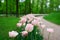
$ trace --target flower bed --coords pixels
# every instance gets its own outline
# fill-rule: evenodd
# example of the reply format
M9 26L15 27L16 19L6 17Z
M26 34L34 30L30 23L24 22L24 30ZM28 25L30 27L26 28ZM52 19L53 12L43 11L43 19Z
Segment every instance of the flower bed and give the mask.
M17 29L18 27L19 31L10 31L9 33L9 37L14 40L43 40L43 32L45 27L44 23L43 25L41 21L40 23L41 19L41 18L38 17L38 18L31 14L27 14L29 15L26 15L20 18L22 19L18 21L20 22L17 23ZM42 32L41 30L42 27ZM49 29L48 30L50 33ZM51 31L52 31L52 30L51 29Z

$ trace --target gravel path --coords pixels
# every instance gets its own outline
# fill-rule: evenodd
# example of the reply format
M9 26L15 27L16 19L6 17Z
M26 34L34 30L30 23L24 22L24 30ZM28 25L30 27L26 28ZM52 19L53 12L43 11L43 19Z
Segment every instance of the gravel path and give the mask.
M48 32L45 30L48 28L53 28L54 29L54 33L51 33L50 36L50 40L60 40L60 25L57 25L50 22L44 19L43 20L43 16L40 16L41 20L43 23L44 25L45 23L46 27L44 30L44 40L49 40L47 39L48 37Z

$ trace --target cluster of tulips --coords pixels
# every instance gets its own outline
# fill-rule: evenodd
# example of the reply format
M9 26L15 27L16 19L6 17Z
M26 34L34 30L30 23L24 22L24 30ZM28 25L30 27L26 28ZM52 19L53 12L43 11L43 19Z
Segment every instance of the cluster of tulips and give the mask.
M29 14L22 17L21 16L19 22L17 23L17 27L19 29L19 32L16 31L11 31L9 32L9 36L10 38L13 38L18 40L43 40L43 35L42 34L43 31L44 31L45 25L44 24L42 24L42 22L41 22L41 18L38 17L35 17L34 15L31 14ZM48 32L53 32L53 29L50 28L47 28L47 30ZM41 28L43 30L42 33L40 29ZM41 27L39 28L39 27Z

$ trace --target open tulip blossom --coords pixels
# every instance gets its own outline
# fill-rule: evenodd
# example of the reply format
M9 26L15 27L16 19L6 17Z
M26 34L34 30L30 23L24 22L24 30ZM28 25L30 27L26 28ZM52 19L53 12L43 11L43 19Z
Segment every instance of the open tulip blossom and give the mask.
M34 17L34 19L39 21L42 20L38 17Z
M18 34L19 33L15 31L11 31L10 33L9 31L9 37L13 37L13 38L17 36Z
M34 19L29 19L28 22L29 23Z
M27 24L25 30L29 32L32 32L34 27L32 24Z
M43 29L47 26L43 24L41 26L42 30Z
M30 14L26 15L28 19L33 19L35 16L33 14Z
M22 36L27 36L28 34L28 32L26 31L22 31Z
M55 31L51 28L47 28L47 30L48 32L53 33Z
M31 23L34 25L38 25L39 23L39 21L37 20L33 20Z
M22 18L20 21L22 23L24 23L28 20L26 18Z
M17 27L21 27L22 25L22 23L17 23Z

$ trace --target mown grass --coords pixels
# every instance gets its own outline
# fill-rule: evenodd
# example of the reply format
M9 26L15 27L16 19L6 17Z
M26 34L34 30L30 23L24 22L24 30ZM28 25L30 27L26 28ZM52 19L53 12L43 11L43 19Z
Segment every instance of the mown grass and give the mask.
M12 40L14 39L9 39L9 37L8 32L14 30L18 30L16 27L17 21L18 23L19 18L13 17L0 17L0 40Z
M43 18L53 23L60 25L60 13L52 13L48 15Z

